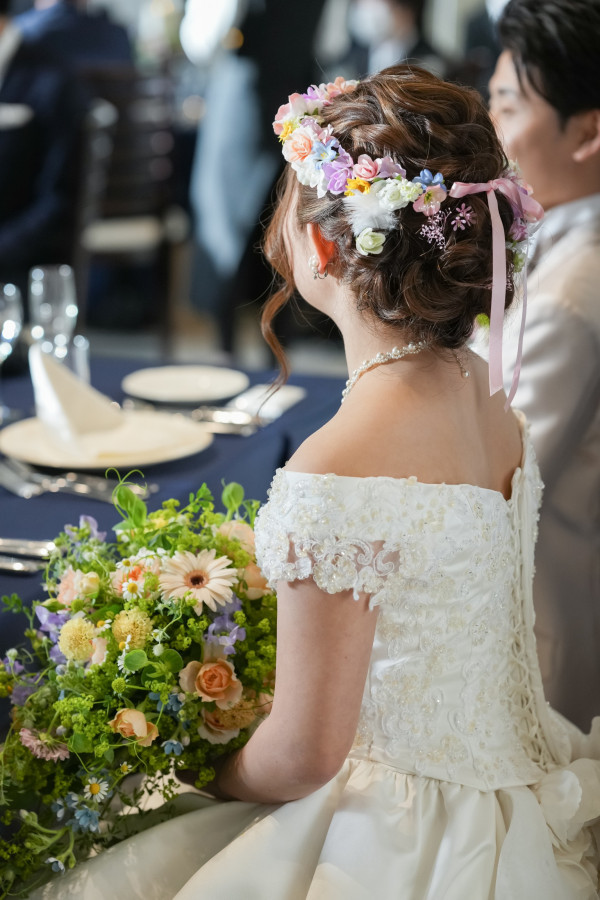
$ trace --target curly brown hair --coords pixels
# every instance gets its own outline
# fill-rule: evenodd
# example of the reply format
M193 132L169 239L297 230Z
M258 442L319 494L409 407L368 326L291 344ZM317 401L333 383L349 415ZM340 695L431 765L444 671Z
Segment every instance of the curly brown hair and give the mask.
M297 194L296 216L299 228L315 222L326 240L335 243L336 253L332 271L336 278L352 286L358 309L368 311L385 324L397 325L414 340L426 340L441 348L461 348L471 334L476 316L490 313L492 276L492 231L486 194L471 195L468 202L474 213L474 224L465 230L446 228L446 247L440 250L419 232L426 220L409 205L397 213L397 227L387 234L381 255L360 255L342 197L329 194L319 199L315 189L299 184L289 165L278 187L278 200L264 240L265 254L282 281L262 310L263 335L287 373L284 355L272 329L273 320L295 291L292 271L284 241L284 223ZM409 179L425 168L443 173L448 190L454 181L483 182L501 177L509 165L486 109L477 91L445 82L419 67L402 65L387 69L360 82L355 90L341 95L322 111L323 118L343 147L356 160L361 153L375 158L389 156L402 165ZM515 217L507 198L496 193L500 214L506 232ZM513 300L512 251L507 250L506 308ZM451 213L464 201L448 197L443 207Z

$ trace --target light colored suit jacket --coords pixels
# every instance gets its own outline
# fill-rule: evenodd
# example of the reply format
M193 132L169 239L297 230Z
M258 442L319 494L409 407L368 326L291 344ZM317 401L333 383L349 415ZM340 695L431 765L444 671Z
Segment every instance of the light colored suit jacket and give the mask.
M513 405L526 413L545 488L539 525L534 592L537 643L547 699L555 708L587 731L593 715L600 715L600 193L549 210L537 238L528 273L528 310L521 377ZM516 322L507 328L505 350L507 362L516 356Z

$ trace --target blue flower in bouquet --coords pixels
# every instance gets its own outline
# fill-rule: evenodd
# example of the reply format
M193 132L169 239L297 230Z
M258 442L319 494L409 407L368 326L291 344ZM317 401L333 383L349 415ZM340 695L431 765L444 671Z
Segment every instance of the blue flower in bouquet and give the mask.
M166 741L162 744L165 754L169 755L172 754L179 757L182 753L184 748L182 743L176 740L171 739Z
M45 860L46 864L51 865L53 872L60 873L64 873L65 869L63 862L55 857L49 857Z
M79 829L82 831L99 832L99 811L91 809L87 807L83 807L75 810L75 822L73 826L75 830Z
M156 708L160 713L163 709L167 712L176 717L183 705L183 701L179 699L178 693L174 692L170 694L166 702L161 701L160 694L151 691L148 696L152 700L156 702Z

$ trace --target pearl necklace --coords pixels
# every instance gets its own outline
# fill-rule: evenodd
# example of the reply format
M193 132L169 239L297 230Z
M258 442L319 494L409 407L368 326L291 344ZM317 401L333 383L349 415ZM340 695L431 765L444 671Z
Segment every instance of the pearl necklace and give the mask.
M362 375L369 370L391 361L399 360L407 356L416 354L426 349L430 346L429 342L423 340L415 343L412 342L407 345L400 347L393 347L391 351L384 353L380 352L370 360L366 360L357 368L351 374L342 393L342 404L348 394Z

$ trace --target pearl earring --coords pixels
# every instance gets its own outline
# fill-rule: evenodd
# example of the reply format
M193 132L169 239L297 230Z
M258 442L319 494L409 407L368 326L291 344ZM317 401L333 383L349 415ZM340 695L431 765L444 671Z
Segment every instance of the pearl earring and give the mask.
M310 269L313 274L313 279L323 279L327 277L328 273L326 267L324 272L320 272L320 266L318 258L316 255L312 255L308 260L308 264Z

